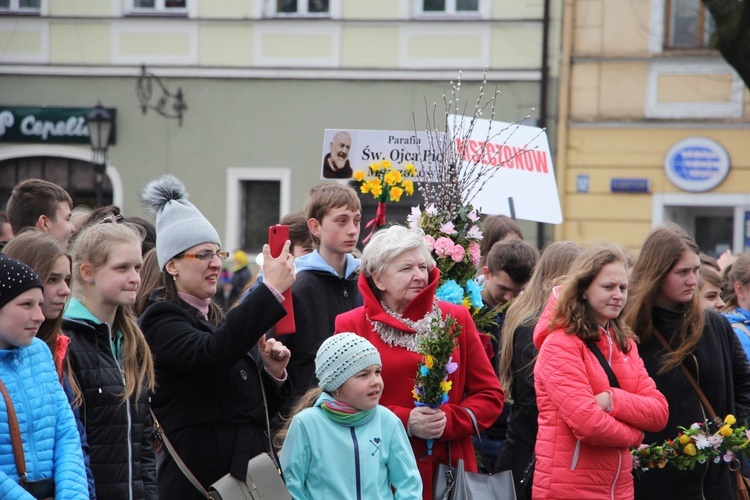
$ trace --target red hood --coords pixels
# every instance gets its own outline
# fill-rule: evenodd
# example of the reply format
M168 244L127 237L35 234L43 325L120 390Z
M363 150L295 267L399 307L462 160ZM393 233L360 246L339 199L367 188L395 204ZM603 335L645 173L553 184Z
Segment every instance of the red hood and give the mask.
M377 321L411 333L415 331L386 313L383 309L379 299L373 291L367 278L362 273L359 277L358 287L363 299L365 311L370 320ZM436 265L429 273L428 283L424 290L419 293L407 306L402 315L412 321L416 321L424 317L432 308L434 300L435 292L439 283L440 273Z
M69 344L71 339L65 335L58 335L56 341L56 352L54 357L54 361L59 375L62 379L62 361L65 357L67 353Z
M549 324L553 316L555 315L558 301L558 296L562 291L562 286L556 286L552 291L547 304L541 315L539 320L536 325L533 334L533 343L537 350L540 349L547 336L553 331L549 329Z

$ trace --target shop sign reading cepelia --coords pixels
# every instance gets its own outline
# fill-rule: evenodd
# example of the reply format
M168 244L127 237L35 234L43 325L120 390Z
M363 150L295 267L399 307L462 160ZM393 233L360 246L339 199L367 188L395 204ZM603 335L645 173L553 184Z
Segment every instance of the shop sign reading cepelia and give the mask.
M726 150L716 141L701 137L692 137L681 140L672 147L667 154L664 163L664 169L668 179L677 187L688 192L703 192L711 190L718 186L725 180L730 168L730 161Z
M89 132L86 122L86 116L93 110L89 108L57 108L0 106L0 143L75 144L90 144ZM116 141L116 108L104 108L113 117L113 124L110 134L110 145L114 145Z

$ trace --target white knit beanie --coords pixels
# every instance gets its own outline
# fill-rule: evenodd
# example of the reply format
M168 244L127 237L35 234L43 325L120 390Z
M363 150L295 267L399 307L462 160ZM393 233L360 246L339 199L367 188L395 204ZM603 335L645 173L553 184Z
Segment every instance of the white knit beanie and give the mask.
M190 248L201 243L213 243L221 245L219 236L216 230L194 205L187 200L188 194L185 187L181 181L171 174L167 174L148 183L144 188L141 194L141 199L148 210L155 216L156 225L156 250L159 267L163 270L167 262L172 258Z
M332 392L340 387L350 378L359 372L373 365L382 365L379 353L375 347L366 339L356 334L347 332L335 335L325 340L318 350L315 360L315 372L319 381L318 385L328 392Z

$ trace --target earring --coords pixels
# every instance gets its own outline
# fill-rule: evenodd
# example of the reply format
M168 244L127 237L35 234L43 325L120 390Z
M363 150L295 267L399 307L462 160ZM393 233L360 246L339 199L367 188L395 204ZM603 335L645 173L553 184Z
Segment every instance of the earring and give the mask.
M173 282L174 281L176 281L176 277L178 277L176 275L172 275Z
M87 283L94 284L95 282L96 281L92 278L91 278L87 280L89 282Z

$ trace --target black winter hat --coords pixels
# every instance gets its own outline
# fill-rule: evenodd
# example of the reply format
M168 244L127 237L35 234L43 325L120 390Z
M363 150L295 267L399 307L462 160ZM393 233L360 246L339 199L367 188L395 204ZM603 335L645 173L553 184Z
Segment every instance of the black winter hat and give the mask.
M9 302L19 295L28 290L37 287L43 289L43 284L35 272L30 267L23 263L4 254L0 254L0 309Z

